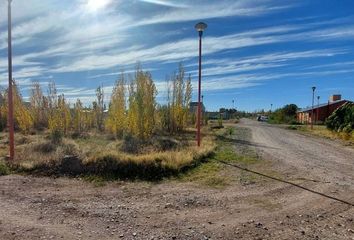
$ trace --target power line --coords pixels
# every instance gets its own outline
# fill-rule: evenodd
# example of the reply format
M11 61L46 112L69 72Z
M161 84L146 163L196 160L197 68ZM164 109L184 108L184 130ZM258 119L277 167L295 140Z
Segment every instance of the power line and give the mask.
M267 175L262 173L245 168L234 164L231 164L222 160L218 162L220 162L226 165L234 167L248 172L252 173L268 178L294 186L310 192L327 198L346 204L350 206L354 207L354 204L344 200L331 196L325 194L305 187L285 180Z

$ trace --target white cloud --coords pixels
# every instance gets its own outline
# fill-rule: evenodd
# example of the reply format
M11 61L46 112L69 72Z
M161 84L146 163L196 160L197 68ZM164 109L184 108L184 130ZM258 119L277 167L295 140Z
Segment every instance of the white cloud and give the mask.
M164 1L160 0L118 1L106 0L105 5L97 6L95 14L85 11L87 0L78 0L65 4L58 0L30 0L26 1L14 1L14 47L17 53L23 53L14 56L14 76L27 84L32 79L54 73L68 73L88 71L87 78L98 78L117 75L111 70L130 67L139 61L150 65L192 60L197 58L197 38L182 38L176 36L169 40L151 39L151 24L164 24L215 18L236 17L251 18L265 15L290 6L267 0L252 1L248 0L212 1ZM256 75L256 71L287 66L290 62L305 59L325 57L349 53L344 49L323 49L293 52L274 52L271 47L269 53L243 57L239 59L237 50L244 51L260 45L272 45L288 42L314 42L352 39L354 35L353 25L343 24L343 19L309 24L285 25L275 25L259 28L251 28L247 31L230 33L220 36L212 36L209 30L204 36L203 54L207 60L203 62L207 89L234 88L246 87L258 85L269 79L288 77L293 75L306 77L318 74L339 74L351 72L348 68L334 71L308 72L267 75L269 74ZM71 98L81 94L88 99L94 95L87 96L92 89L79 88L75 90L69 87L64 89ZM0 81L7 80L7 59L0 57ZM3 30L6 17L4 13L4 0L0 4L0 26ZM5 51L7 34L4 30L0 35L0 50ZM147 7L146 1L150 3L151 12L133 12L134 7ZM165 83L158 82L158 86L162 95ZM220 85L220 79L225 81L225 85ZM232 57L226 51L233 52ZM141 29L147 32L137 32ZM254 74L244 74L250 71ZM99 75L96 70L101 70Z
M275 7L268 1L261 1L239 0L237 1L214 1L210 2L200 1L195 1L191 2L188 8L173 9L157 15L152 17L146 18L136 24L141 25L163 23L180 22L204 19L208 19L225 17L236 16L257 16L267 14L286 7L288 6L281 6Z
M186 8L189 6L186 4L181 4L179 1L178 3L176 2L164 0L141 0L139 1L144 2L157 5L169 7L178 8Z
M291 61L307 58L330 57L337 55L344 54L348 51L341 49L319 49L321 50L316 50L293 52L277 52L268 54L258 55L236 59L210 59L203 63L204 66L203 71L203 76L223 75L228 74L233 74L241 72L251 71L281 67L289 65ZM197 70L192 70L194 71L189 71L193 76L197 76ZM189 65L189 67L196 66L197 63Z

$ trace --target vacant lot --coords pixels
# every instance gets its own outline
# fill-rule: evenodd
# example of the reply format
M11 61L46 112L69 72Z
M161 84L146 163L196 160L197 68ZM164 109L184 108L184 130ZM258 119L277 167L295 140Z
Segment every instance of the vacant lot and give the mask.
M147 182L143 181L129 182L117 181L105 183L99 182L90 182L79 179L59 178L39 178L27 176L12 175L0 177L0 239L354 239L354 207L296 187L246 172L217 162L224 158L230 163L240 165L273 177L285 179L308 188L354 203L354 150L329 140L305 136L292 131L247 120L242 120L230 137L221 137L219 149L215 157L207 163L180 177L159 182ZM228 153L230 145L237 152L248 157L232 158Z

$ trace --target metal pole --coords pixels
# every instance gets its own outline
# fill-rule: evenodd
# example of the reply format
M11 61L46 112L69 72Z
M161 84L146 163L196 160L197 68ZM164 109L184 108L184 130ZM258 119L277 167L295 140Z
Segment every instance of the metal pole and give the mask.
M314 95L316 87L312 87L313 92L312 99L312 103L311 118L311 129L313 129L314 115Z
M9 140L9 146L10 160L14 160L14 126L13 107L13 96L12 87L13 83L12 74L12 34L11 9L11 4L12 0L8 0L8 79L9 83L8 90L8 118Z
M317 96L317 108L316 121L316 125L318 123L319 119L319 110L320 100L320 96Z
M201 31L199 31L199 72L198 89L198 107L197 124L197 144L199 148L201 140L200 131L201 111L201 63L202 45L202 36L203 32Z

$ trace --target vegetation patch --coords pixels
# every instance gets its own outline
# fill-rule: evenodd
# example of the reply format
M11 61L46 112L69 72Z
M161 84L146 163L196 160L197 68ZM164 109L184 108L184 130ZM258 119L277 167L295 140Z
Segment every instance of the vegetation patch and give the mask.
M214 154L207 161L193 169L181 175L180 178L182 181L195 182L209 187L218 188L222 188L227 186L237 179L242 184L249 184L255 182L257 177L252 174L244 172L237 172L238 176L235 176L235 171L221 162L226 162L239 165L244 167L248 167L254 164L259 163L259 159L253 151L241 141L241 143L247 150L238 151L236 150L238 138L248 138L248 132L243 128L236 128L233 124L223 129L215 130L214 133L217 137L217 147Z
M288 104L281 108L277 109L269 114L269 118L268 122L270 123L279 124L297 124L296 115L298 109L297 105L293 104Z
M124 147L126 140L111 140L103 134L86 137L83 139L70 139L66 138L62 139L61 143L55 144L49 139L46 139L44 135L36 141L29 144L17 146L17 152L14 167L17 171L43 175L67 175L74 176L85 175L100 176L106 179L134 179L157 180L186 171L196 166L206 158L210 157L213 153L216 146L215 141L213 136L206 136L201 147L196 147L193 137L193 132L187 132L182 136L180 135L174 139L165 137L154 137L162 140L153 142L137 142L133 150L126 151ZM135 150L140 148L144 150L141 152Z
M336 140L336 139L343 140L346 144L353 145L354 143L354 132L349 133L343 132L338 132L330 130L325 126L321 125L315 126L317 125L314 125L312 130L307 126L299 126L298 129L299 131L317 136L322 137L329 139Z
M7 175L10 173L10 170L6 163L2 161L0 161L0 176Z
M333 131L347 133L349 136L354 130L354 103L345 103L345 104L333 112L330 117L326 120L326 124L327 128Z

